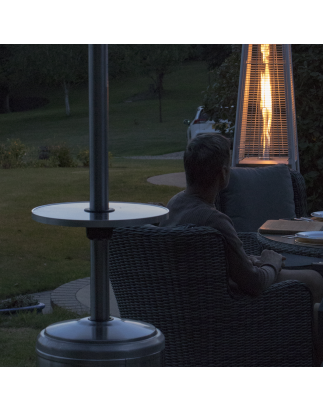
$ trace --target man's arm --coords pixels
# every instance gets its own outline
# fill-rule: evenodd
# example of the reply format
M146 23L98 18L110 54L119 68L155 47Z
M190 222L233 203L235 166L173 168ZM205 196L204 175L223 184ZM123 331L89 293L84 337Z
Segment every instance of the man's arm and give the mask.
M237 235L230 218L224 214L217 211L211 215L208 221L208 225L212 226L221 232L226 239L228 246L228 260L231 279L235 282L242 291L251 295L260 295L266 289L275 282L282 265L282 256L270 250L264 250L259 258L259 266L253 264L251 260L244 251L242 242Z

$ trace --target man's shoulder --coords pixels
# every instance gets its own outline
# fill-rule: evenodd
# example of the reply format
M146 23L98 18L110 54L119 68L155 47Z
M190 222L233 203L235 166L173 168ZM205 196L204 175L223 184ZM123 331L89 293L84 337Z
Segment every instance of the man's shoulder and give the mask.
M232 221L229 216L228 216L215 208L210 208L210 212L208 218L206 222L207 225L212 226L218 229L221 227L221 228L225 228L225 227L231 230L233 228L233 224Z
M183 201L183 197L185 197L185 192L184 190L174 195L169 201L167 205L168 206L179 201Z

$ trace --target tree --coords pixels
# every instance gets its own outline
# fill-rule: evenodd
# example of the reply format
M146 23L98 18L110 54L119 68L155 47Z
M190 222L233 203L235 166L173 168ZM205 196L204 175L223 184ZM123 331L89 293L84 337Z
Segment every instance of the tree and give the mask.
M66 114L70 115L69 93L71 86L84 81L87 79L88 71L87 61L88 51L87 45L68 45L64 44L52 45L17 45L16 47L12 64L16 65L20 70L17 70L17 75L23 76L25 80L29 79L36 83L52 86L60 85L64 91L64 95Z
M10 77L11 71L10 64L10 60L12 53L9 45L0 45L0 113L10 112L9 98L9 94L12 83Z
M117 78L138 72L139 60L138 51L135 46L131 45L119 44L108 44L108 63L109 79L113 79Z
M206 113L215 121L215 129L220 131L224 136L233 137L239 84L239 78L241 54L241 46L234 46L232 48L232 52L230 55L222 64L222 65L214 70L214 81L212 85L208 87L204 95L204 105ZM220 122L221 119L229 121L231 127L226 123Z
M295 99L300 162L300 169L306 181L309 211L314 211L323 210L323 187L322 183L323 179L323 45L306 45L292 45L293 70L295 90Z
M221 65L225 60L225 59L229 57L232 52L232 47L228 44L198 44L196 45L190 45L189 52L189 58L196 60L201 60L206 62L208 66L208 70L213 70Z
M188 46L184 45L138 45L134 47L134 52L138 55L139 61L139 69L141 73L151 78L153 82L154 89L153 91L158 95L159 103L159 121L162 122L162 97L164 89L164 76L178 67L188 55Z

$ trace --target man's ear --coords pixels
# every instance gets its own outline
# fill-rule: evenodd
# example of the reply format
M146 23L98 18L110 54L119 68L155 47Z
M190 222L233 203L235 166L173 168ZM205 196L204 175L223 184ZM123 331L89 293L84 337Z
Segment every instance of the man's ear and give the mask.
M222 168L221 172L223 184L224 182L226 187L228 184L228 180L230 172L230 167L225 165Z
M226 179L228 174L230 170L228 166L224 165L222 168L222 175L224 180Z

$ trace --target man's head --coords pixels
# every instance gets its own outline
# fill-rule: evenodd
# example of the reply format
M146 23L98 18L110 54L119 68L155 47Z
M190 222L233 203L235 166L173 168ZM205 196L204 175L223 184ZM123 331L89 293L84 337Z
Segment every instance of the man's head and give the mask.
M230 163L230 140L219 134L202 134L191 140L184 153L184 165L187 183L188 186L194 186L202 188L208 188L221 180L221 184L225 187L228 183L229 179Z

